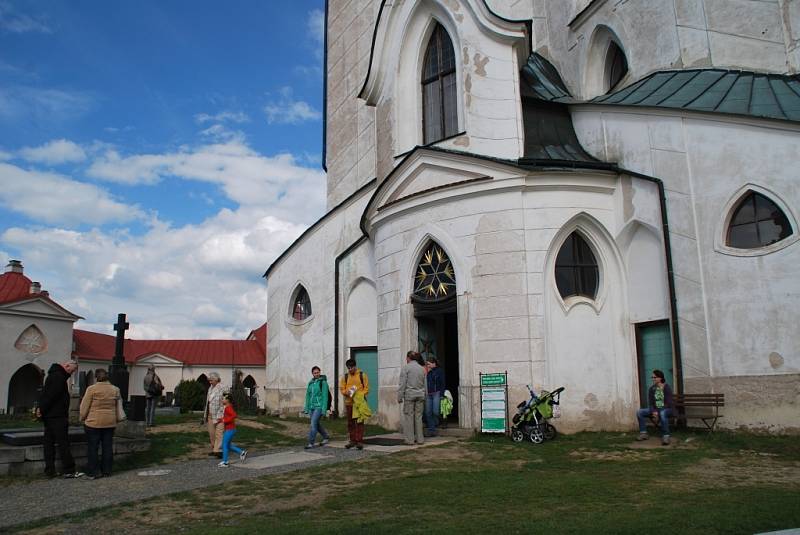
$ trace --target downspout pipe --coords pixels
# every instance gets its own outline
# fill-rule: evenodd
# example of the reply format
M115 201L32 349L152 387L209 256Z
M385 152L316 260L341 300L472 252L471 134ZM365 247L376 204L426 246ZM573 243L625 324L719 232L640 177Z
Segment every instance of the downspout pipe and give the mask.
M334 372L335 382L333 386L334 399L333 408L333 417L339 417L339 393L338 388L340 371L339 366L340 356L339 358L340 322L340 264L343 259L347 257L350 253L367 240L367 236L363 235L335 258L334 281Z

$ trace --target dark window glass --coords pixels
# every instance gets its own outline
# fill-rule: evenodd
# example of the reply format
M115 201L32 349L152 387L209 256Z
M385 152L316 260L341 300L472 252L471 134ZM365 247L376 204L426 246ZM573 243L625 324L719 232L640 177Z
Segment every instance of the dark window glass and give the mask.
M628 64L624 53L620 47L614 42L612 41L609 47L607 58L607 63L609 71L609 84L608 91L613 90L628 73Z
M727 246L745 249L758 248L772 244L784 239L793 233L787 217L776 204L763 195L751 191L741 200L734 210L727 236Z
M448 298L455 294L456 286L455 274L452 264L444 250L435 243L431 242L423 253L417 267L415 277L414 294L417 298L427 301L437 301Z
M594 299L597 292L599 276L598 267L595 257L585 240L577 233L573 232L565 241L558 253L556 260L555 273L556 284L562 298L578 295Z
M428 43L425 55L422 78L423 116L423 139L425 145L453 135L457 134L457 101L455 68L455 56L451 40L445 29L438 22Z
M311 302L308 293L305 288L301 285L296 293L292 308L292 318L298 320L303 320L309 317L312 313Z

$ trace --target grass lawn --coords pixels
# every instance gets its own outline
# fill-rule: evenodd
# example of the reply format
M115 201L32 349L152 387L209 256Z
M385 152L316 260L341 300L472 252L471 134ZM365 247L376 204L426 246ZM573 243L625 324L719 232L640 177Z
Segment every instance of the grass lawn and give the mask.
M53 519L46 531L122 530L136 524L138 532L225 533L263 532L278 533L483 533L500 530L511 533L749 533L800 527L800 441L795 437L768 437L744 434L675 433L673 447L635 448L634 433L585 433L561 437L541 445L514 444L509 439L484 437L390 455L247 480L135 503L70 519Z

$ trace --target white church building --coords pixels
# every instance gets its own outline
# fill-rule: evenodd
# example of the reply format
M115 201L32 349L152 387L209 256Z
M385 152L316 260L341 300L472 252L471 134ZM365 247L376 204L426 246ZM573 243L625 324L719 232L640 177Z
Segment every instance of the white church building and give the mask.
M455 420L460 428L478 428L480 421L479 373L508 372L510 403L526 399L528 383L537 390L565 386L559 430L632 430L654 367L663 369L676 392L725 393L722 427L800 432L800 333L794 321L800 312L800 76L800 3L796 1L612 0L330 0L326 3L325 134L328 212L267 268L269 334L265 402L269 409L293 411L301 407L312 365L340 379L351 356L368 375L378 423L397 427L401 418L395 390L407 350L438 356L455 399Z

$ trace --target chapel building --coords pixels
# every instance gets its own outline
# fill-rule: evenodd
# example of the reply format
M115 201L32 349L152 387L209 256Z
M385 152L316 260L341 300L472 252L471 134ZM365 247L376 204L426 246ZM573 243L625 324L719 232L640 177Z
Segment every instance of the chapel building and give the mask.
M326 3L325 78L325 153L328 211L266 269L269 317L266 407L288 412L300 409L311 367L318 364L334 383L345 372L344 361L352 356L370 378L370 401L382 425L399 426L396 387L407 350L438 357L456 402L452 424L472 429L480 426L479 373L508 372L510 404L527 398L526 385L550 390L563 385L561 430L633 430L636 410L645 403L652 368L662 369L676 392L724 392L726 404L719 426L800 432L800 334L793 319L800 311L800 228L800 5L797 1L627 0L331 0Z

